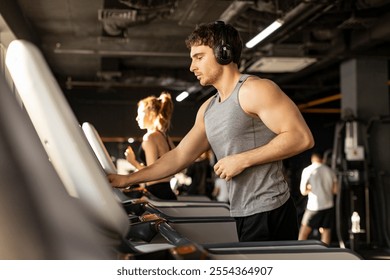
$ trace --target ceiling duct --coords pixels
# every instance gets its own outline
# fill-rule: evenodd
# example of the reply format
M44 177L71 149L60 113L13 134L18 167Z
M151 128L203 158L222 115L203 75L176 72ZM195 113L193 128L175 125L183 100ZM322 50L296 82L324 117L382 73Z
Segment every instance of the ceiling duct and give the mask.
M372 26L372 25L376 20L377 22L377 18L371 17L373 18L361 18L353 16L352 16L340 24L337 28L342 29L367 29Z
M255 0L255 4L256 10L257 10L261 12L265 12L273 14L276 13L278 4L279 3L275 4L274 1L266 0L257 0L256 2Z
M104 30L109 36L124 36L126 29L132 26L146 24L157 18L163 18L173 13L177 5L177 0L151 0L147 1L129 0L118 1L128 7L127 9L117 8L107 8L98 10L98 19L102 22Z
M102 22L104 30L111 36L117 36L122 34L124 29L134 24L138 24L141 22L146 22L146 18L139 16L136 10L126 9L98 9L98 20Z
M160 13L164 12L169 12L177 6L177 0L147 0L149 1L141 0L119 0L119 2L133 9L140 10L149 10L147 11L154 10L160 10Z

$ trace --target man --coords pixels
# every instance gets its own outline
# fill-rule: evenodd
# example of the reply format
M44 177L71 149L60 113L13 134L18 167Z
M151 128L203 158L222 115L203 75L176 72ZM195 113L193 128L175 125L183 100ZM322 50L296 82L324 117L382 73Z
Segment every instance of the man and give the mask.
M313 152L311 158L311 165L303 169L301 178L300 189L301 193L305 196L308 195L308 202L303 216L299 233L299 240L306 240L313 229L320 229L321 241L328 245L331 243L331 228L333 224L334 216L333 210L334 204L334 194L336 194L338 189L337 179L335 174L332 169L323 163L323 158L321 154L317 152Z
M204 152L211 148L216 155L217 161L214 167L216 175L227 181L229 188L230 213L236 220L237 233L240 241L293 240L298 239L298 226L295 206L290 196L289 189L283 175L282 160L312 147L314 143L312 135L297 107L282 91L276 84L269 80L259 78L255 76L243 75L238 70L242 47L242 42L237 30L230 25L222 22L198 25L186 41L192 61L190 68L202 86L213 85L219 93L205 101L198 111L194 125L176 148L163 156L152 165L130 175L108 175L111 185L115 187L125 187L129 185L166 177L182 170L194 161Z

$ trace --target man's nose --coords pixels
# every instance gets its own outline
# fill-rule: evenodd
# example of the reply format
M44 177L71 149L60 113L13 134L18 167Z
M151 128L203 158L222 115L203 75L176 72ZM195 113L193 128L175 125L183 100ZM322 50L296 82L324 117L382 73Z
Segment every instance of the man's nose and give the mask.
M193 62L191 62L190 69L191 72L194 72L195 68L195 66Z

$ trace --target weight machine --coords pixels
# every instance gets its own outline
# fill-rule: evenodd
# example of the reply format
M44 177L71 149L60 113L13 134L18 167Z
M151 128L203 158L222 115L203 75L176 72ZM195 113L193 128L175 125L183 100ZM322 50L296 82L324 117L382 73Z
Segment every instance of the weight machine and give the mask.
M387 208L385 197L386 195L384 187L385 181L386 171L376 169L373 164L372 150L374 137L374 130L380 125L390 124L390 116L379 116L373 117L366 122L355 117L352 113L347 110L342 120L336 124L335 131L331 165L332 169L336 172L340 186L336 198L336 232L340 247L345 248L344 240L349 238L350 248L353 250L358 250L364 239L364 245L371 246L373 242L372 232L378 232L379 238L383 240L389 247L390 241L388 233L386 216L385 215ZM354 225L352 220L356 220L357 212L360 223L358 226ZM373 216L377 216L376 220L377 222L374 227L371 220ZM372 203L375 197L376 202Z

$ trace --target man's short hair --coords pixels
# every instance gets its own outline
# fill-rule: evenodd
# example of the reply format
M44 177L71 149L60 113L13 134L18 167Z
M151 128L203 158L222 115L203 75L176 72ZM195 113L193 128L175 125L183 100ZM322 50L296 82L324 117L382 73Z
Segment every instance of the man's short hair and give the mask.
M222 25L218 22L211 22L213 23L203 24L197 25L195 29L188 37L185 41L187 47L189 50L193 46L205 45L211 47L209 48L215 49L222 40L222 36L225 36L226 44L230 45L233 53L233 57L232 61L238 65L240 61L242 49L242 41L239 33L232 25L228 24L224 24ZM225 28L225 32L221 32L220 28Z

